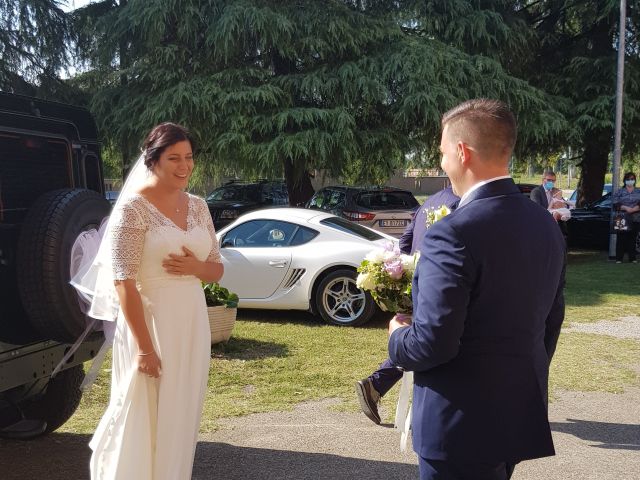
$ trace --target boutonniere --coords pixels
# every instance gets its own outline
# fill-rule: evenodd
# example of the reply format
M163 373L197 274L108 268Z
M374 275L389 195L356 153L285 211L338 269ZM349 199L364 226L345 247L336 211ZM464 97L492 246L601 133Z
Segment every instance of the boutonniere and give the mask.
M428 229L431 226L435 223L451 213L451 211L446 205L442 205L438 207L425 208L426 219L425 224Z

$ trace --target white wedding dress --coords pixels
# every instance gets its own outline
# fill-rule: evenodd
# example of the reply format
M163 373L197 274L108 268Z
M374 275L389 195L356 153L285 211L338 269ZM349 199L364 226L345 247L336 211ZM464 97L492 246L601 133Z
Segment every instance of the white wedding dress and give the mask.
M135 278L142 297L147 325L162 365L162 375L158 380L138 372L136 366L137 348L121 311L118 317L113 348L112 386L109 405L90 443L93 453L90 464L92 480L181 480L191 478L191 474L210 362L210 332L204 296L200 281L195 276L178 276L165 273L161 261L171 253L183 254L182 247L186 245L200 260L221 261L212 221L206 203L200 198L189 195L187 230L182 230L140 195L133 195L117 212L111 238L114 277L120 279Z

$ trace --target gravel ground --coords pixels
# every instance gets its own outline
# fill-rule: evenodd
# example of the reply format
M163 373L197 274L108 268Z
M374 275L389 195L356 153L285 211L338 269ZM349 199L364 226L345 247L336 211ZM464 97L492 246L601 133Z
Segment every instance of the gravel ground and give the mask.
M593 323L571 323L568 328L563 329L563 333L578 332L590 333L606 335L622 338L630 338L640 340L640 317L636 316L628 316L613 320L601 321Z

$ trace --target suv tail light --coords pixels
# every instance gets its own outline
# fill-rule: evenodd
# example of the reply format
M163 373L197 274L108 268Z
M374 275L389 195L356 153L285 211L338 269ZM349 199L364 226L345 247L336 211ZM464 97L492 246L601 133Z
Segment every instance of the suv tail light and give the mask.
M348 211L344 210L346 211L343 211L343 215L348 219L352 221L360 222L361 221L370 221L374 219L375 218L375 214L371 213L362 213L358 212Z

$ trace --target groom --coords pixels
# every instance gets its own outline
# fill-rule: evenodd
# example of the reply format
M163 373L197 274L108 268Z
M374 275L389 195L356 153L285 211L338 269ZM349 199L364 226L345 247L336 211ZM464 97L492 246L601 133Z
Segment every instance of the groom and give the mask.
M414 448L419 457L420 479L445 479L504 480L509 478L517 461L554 455L546 405L549 362L554 352L564 314L564 240L552 216L521 194L508 173L508 164L516 139L515 118L506 105L499 101L479 99L465 102L443 115L441 147L442 165L461 201L457 210L428 229L420 248L421 253L413 283L413 325L406 325L395 319L390 322L389 354L392 362L415 372L412 427Z

